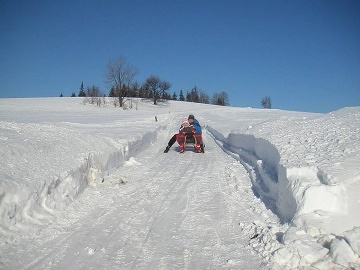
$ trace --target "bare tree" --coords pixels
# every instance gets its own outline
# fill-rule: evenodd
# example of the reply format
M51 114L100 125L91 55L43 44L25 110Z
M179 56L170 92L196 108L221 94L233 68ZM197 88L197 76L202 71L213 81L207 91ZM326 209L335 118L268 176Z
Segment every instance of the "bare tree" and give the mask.
M154 101L154 105L156 105L159 98L164 95L165 91L169 90L171 88L171 84L170 83L166 81L162 81L159 77L152 75L151 75L146 81L143 86L144 89L149 91Z
M121 57L115 59L111 59L107 65L106 78L106 82L110 84L114 87L116 95L119 99L119 106L122 107L123 105L127 90L134 79L134 78L138 73L138 69L133 66L126 61L125 57L121 56Z
M199 102L201 103L208 104L210 103L210 99L208 95L203 91L200 91L199 98Z
M264 109L271 109L271 98L267 96L263 98L261 102L261 106L262 105Z
M92 85L94 86L89 87L88 85L86 92L86 98L90 104L94 104L95 102L99 107L101 103L101 98L102 94L99 87Z
M166 92L171 88L171 84L169 82L165 81L161 81L160 86L160 90L162 94L162 98L165 99L170 99L170 95Z
M215 93L213 96L212 100L212 104L217 105L225 106L229 105L229 103L228 94L225 92L221 92L219 93Z

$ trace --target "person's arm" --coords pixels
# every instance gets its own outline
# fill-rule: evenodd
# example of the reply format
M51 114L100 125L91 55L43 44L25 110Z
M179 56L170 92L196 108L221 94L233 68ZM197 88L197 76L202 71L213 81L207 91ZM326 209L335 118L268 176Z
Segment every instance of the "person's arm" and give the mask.
M194 118L194 123L193 121L195 128L195 132L201 134L202 132L202 130L199 122L195 119Z

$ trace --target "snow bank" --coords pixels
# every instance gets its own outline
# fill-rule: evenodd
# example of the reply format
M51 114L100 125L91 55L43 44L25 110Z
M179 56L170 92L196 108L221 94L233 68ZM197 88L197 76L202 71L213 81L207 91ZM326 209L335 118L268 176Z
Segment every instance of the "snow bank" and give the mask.
M135 117L125 111L120 111L123 115L113 116L114 110L107 108L100 110L93 106L81 105L81 99L64 99L62 103L58 104L59 99L43 99L47 102L42 104L41 99L22 99L18 100L6 99L6 103L2 104L2 113L0 121L0 146L1 150L0 161L2 167L0 171L0 230L11 239L14 233L28 224L46 224L56 217L56 211L63 211L87 186L93 186L102 181L105 176L123 164L126 160L151 144L156 138L159 131L163 128L160 124L154 125L153 116L144 117L145 111L138 119L138 125L130 126L129 130L123 131L127 124L127 117ZM114 126L114 122L106 123L108 119L125 118ZM101 114L104 118L104 123L100 124L98 120L93 120ZM71 115L78 113L78 117ZM140 132L139 125L143 127ZM7 105L11 110L6 110ZM84 114L89 117L83 118Z
M108 145L108 149L103 152L96 152L89 150L88 154L83 153L82 161L74 162L72 168L65 171L54 172L54 175L37 182L36 186L25 181L24 177L30 178L32 175L26 176L24 175L19 179L16 171L3 174L3 181L0 181L0 192L1 196L0 207L0 226L6 230L20 222L41 222L42 218L48 220L48 214L56 210L63 210L71 203L76 196L83 192L86 187L95 185L101 181L106 174L122 165L130 156L135 155L139 149L148 145L156 138L157 130L139 138L133 139L116 146L117 147ZM3 161L12 159L17 160L17 164L22 163L28 163L28 171L34 171L33 175L37 174L36 170L46 170L46 164L37 164L36 167L30 159L36 160L38 155L49 155L54 154L49 150L46 151L35 148L39 146L32 147L23 145L15 152L12 150L2 155ZM6 128L4 124L0 122L0 128ZM1 164L11 164L6 161ZM46 138L51 137L47 133ZM55 128L54 132L59 133Z
M237 158L247 169L251 177L255 192L272 211L277 214L282 223L288 223L290 227L286 230L280 242L283 246L274 251L274 259L278 264L288 268L296 268L312 265L321 269L334 267L334 263L346 267L350 267L359 262L359 251L358 247L360 218L358 192L356 196L354 190L359 191L359 171L356 165L360 160L360 108L347 108L325 115L299 118L291 117L282 117L273 121L269 121L230 132L227 137L212 127L207 127L209 131L224 149ZM343 239L346 234L349 238Z

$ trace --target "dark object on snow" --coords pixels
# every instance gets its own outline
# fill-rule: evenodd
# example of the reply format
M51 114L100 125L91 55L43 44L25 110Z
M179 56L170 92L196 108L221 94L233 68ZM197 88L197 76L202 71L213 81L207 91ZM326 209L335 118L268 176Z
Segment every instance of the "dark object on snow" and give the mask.
M164 153L168 153L168 152L170 148L169 144L164 151ZM175 137L176 139L176 135L174 135Z

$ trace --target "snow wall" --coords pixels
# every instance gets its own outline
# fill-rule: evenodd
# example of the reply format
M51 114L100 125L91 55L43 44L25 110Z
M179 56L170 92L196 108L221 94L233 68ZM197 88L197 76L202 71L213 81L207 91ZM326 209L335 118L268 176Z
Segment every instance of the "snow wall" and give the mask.
M265 205L277 215L282 223L291 223L307 230L314 230L314 227L305 223L302 218L304 215L323 212L342 212L346 210L346 203L343 199L342 195L343 191L341 185L332 185L325 172L316 167L287 167L283 164L279 153L276 147L270 142L262 138L257 138L253 135L245 134L240 134L232 132L226 138L221 134L211 127L207 127L210 134L225 151L240 161L247 170L252 180L254 194L262 199ZM320 231L312 232L319 235ZM321 230L321 228L316 228L316 230Z
M58 174L48 179L44 179L35 185L30 185L10 173L0 183L0 229L7 231L16 231L16 228L28 223L35 224L41 224L49 222L49 217L56 211L65 209L74 199L78 195L82 193L86 187L95 185L103 180L103 177L122 165L129 157L134 156L156 140L158 132L163 127L160 127L156 130L145 134L137 139L132 140L125 142L120 146L115 147L106 151L90 152L84 158L82 163L77 165L72 169ZM23 153L32 149L23 149Z

